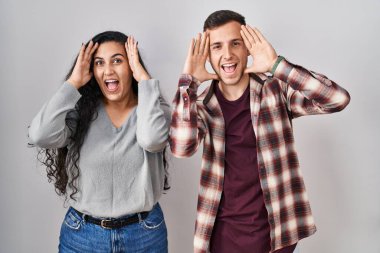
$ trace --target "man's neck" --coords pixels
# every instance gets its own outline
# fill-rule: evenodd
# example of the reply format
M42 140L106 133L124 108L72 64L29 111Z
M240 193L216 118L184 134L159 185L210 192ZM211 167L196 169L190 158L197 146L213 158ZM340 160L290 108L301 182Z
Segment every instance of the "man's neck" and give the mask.
M246 89L249 84L249 74L244 74L238 83L232 85L228 85L221 81L218 83L220 91L221 91L223 95L227 100L232 101L239 99L242 95Z

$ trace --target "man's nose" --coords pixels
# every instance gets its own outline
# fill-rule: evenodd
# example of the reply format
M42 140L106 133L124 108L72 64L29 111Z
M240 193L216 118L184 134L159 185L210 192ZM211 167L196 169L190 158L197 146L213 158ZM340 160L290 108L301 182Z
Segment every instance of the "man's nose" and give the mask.
M226 46L224 50L223 55L225 59L230 59L232 56L232 52L230 46Z

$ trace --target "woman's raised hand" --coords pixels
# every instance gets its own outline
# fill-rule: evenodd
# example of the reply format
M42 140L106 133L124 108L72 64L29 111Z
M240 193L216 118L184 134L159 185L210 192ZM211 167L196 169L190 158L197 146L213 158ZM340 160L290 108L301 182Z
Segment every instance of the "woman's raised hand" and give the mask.
M148 80L151 78L145 69L140 62L139 58L137 42L134 38L133 36L129 36L125 45L126 50L129 63L131 69L133 73L133 77L139 82L142 80Z
M71 74L71 75L67 81L71 84L76 88L78 89L84 85L91 79L92 75L92 74L90 70L90 66L93 53L95 52L98 47L98 43L93 44L93 41L90 41L87 46L83 44L82 45L73 70Z

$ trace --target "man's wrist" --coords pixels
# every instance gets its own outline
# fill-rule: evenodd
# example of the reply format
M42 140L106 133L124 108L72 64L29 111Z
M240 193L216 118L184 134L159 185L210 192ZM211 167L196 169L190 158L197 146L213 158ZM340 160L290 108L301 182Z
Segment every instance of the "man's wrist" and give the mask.
M181 77L187 77L189 79L193 82L197 84L198 87L202 82L195 77L193 76L195 75L184 73L183 74L182 72Z
M284 57L279 55L276 60L272 67L271 72L271 73L273 76L278 66L283 59L285 59Z

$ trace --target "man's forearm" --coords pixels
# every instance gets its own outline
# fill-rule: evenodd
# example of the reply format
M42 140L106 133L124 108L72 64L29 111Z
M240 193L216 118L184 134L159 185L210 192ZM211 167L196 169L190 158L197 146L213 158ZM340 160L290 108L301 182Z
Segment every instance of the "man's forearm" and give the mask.
M197 97L197 81L189 75L181 75L179 82L178 89L173 102L174 111L173 109L172 120L170 130L169 140L172 153L177 157L188 157L195 153L204 134L204 129L202 121L198 117L197 107L196 103Z

